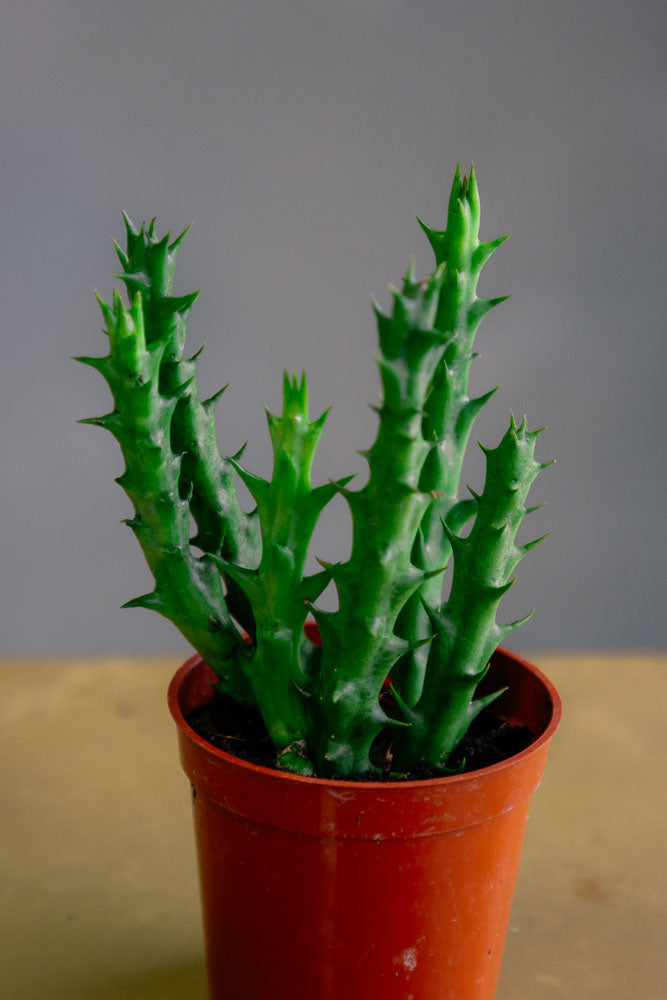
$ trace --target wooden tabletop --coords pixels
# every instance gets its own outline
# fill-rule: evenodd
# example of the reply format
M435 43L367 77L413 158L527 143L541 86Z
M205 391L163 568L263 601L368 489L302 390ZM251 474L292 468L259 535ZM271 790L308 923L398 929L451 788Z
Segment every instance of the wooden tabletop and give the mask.
M166 708L166 686L179 661L173 655L161 657L6 659L0 662L1 787L0 850L0 1000L205 1000L206 994L188 785L177 760L175 730ZM552 746L543 784L535 795L497 1000L661 1000L667 993L667 881L666 764L667 656L640 654L539 654L532 658L554 680L564 700L564 720Z

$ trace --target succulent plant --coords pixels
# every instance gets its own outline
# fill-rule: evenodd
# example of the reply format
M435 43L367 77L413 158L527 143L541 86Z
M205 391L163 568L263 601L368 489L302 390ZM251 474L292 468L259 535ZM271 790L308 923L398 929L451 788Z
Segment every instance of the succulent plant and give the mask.
M116 291L110 305L99 299L111 348L107 357L77 359L97 369L109 383L115 405L108 415L83 421L107 428L119 442L127 467L119 480L135 508L129 524L138 539L155 580L155 590L124 605L155 609L174 623L217 674L216 692L260 713L276 749L276 765L305 774L372 777L379 771L373 748L388 740L392 777L420 770L447 773L449 760L475 717L501 692L474 697L495 647L527 619L507 625L496 624L497 608L523 555L539 541L517 546L516 533L529 508L526 494L544 464L534 459L536 432L513 420L496 449L483 448L487 474L482 492L460 497L461 470L474 420L495 390L470 400L468 381L476 332L487 313L504 299L479 299L476 288L483 266L503 241L479 242L479 197L473 168L467 177L456 170L443 231L421 224L436 256L432 275L419 281L412 262L386 314L375 304L380 352L378 360L382 389L376 440L365 455L370 471L365 487L354 490L348 479L312 486L310 469L327 414L310 421L306 378L284 375L282 415L267 414L274 459L270 481L250 473L241 463L241 454L222 458L216 441L215 408L223 392L201 401L196 387L196 357L184 357L186 321L197 295L172 296L175 261L183 238L156 237L154 223L138 228L125 216L127 248L116 247L130 304ZM350 508L353 540L349 558L307 576L305 566L312 534L322 510L338 492ZM325 612L316 602L331 580L338 594L338 610ZM233 488L238 475L256 502L249 514L241 508ZM318 625L322 645L313 644L303 629L310 612ZM443 601L443 576L452 563L449 592Z

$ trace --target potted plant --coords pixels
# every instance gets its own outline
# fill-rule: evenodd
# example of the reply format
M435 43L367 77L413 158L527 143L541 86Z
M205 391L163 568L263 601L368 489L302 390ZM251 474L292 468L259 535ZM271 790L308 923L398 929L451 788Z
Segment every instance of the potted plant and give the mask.
M467 388L475 335L484 316L503 299L482 299L475 294L482 267L503 241L479 242L479 197L474 173L456 171L443 231L421 224L435 254L435 270L419 280L411 264L386 313L376 305L382 396L366 486L354 490L349 479L312 486L310 469L327 414L310 421L305 377L284 376L282 415L267 415L275 462L271 479L262 479L243 467L240 455L220 457L213 415L221 392L204 401L197 394L195 357L185 355L185 322L197 296L171 294L176 255L185 234L172 241L126 219L127 248L116 246L130 305L116 291L110 305L100 300L110 346L107 357L79 359L105 375L115 402L110 414L85 421L110 429L121 446L127 468L119 480L134 505L133 528L155 580L155 589L125 606L151 608L172 620L198 652L172 680L168 700L178 728L182 763L192 784L211 995L215 1000L374 998L385 1000L491 1000L495 991L530 797L541 777L548 745L561 715L558 694L535 667L498 647L523 621L500 626L495 615L520 560L536 543L516 543L531 484L546 464L535 459L536 432L513 419L496 448L484 448L486 474L483 490L460 497L461 466L475 418L495 390L471 400ZM305 573L311 535L322 510L338 492L348 501L354 534L348 559ZM254 510L243 511L233 488L238 475L255 499ZM338 595L337 610L322 610L317 600L332 580Z

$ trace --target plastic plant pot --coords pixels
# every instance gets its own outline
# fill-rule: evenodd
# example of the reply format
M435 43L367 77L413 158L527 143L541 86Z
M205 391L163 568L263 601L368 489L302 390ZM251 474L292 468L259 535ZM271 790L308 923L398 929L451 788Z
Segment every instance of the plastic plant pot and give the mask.
M186 723L187 714L210 698L214 673L196 656L177 671L169 690L169 707L178 727L181 760L192 791L211 1000L475 1000L492 1000L496 990L531 797L541 780L550 741L561 719L561 702L553 685L535 667L510 652L498 650L484 684L490 689L509 686L494 708L507 721L528 725L535 737L527 749L495 765L468 773L423 781L356 782L303 777L247 763L211 746Z

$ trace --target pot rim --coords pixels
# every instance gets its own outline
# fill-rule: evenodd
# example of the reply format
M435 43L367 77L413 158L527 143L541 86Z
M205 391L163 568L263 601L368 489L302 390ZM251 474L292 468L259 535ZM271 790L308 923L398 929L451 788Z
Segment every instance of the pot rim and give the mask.
M368 780L329 778L302 775L254 763L235 756L213 745L195 731L188 723L182 711L179 697L184 679L201 663L210 671L213 683L216 675L199 654L192 655L174 674L168 689L168 704L170 712L179 729L193 743L197 745L211 758L217 758L238 769L292 784L315 785L333 792L368 791L385 789L393 793L403 789L406 795L419 789L426 791L430 788L441 788L444 783L454 785L499 773L536 754L549 743L560 724L562 716L562 701L555 686L541 670L518 654L499 646L496 652L514 661L529 672L542 686L548 699L549 721L542 731L524 750L492 765L459 774L420 779L396 779Z

